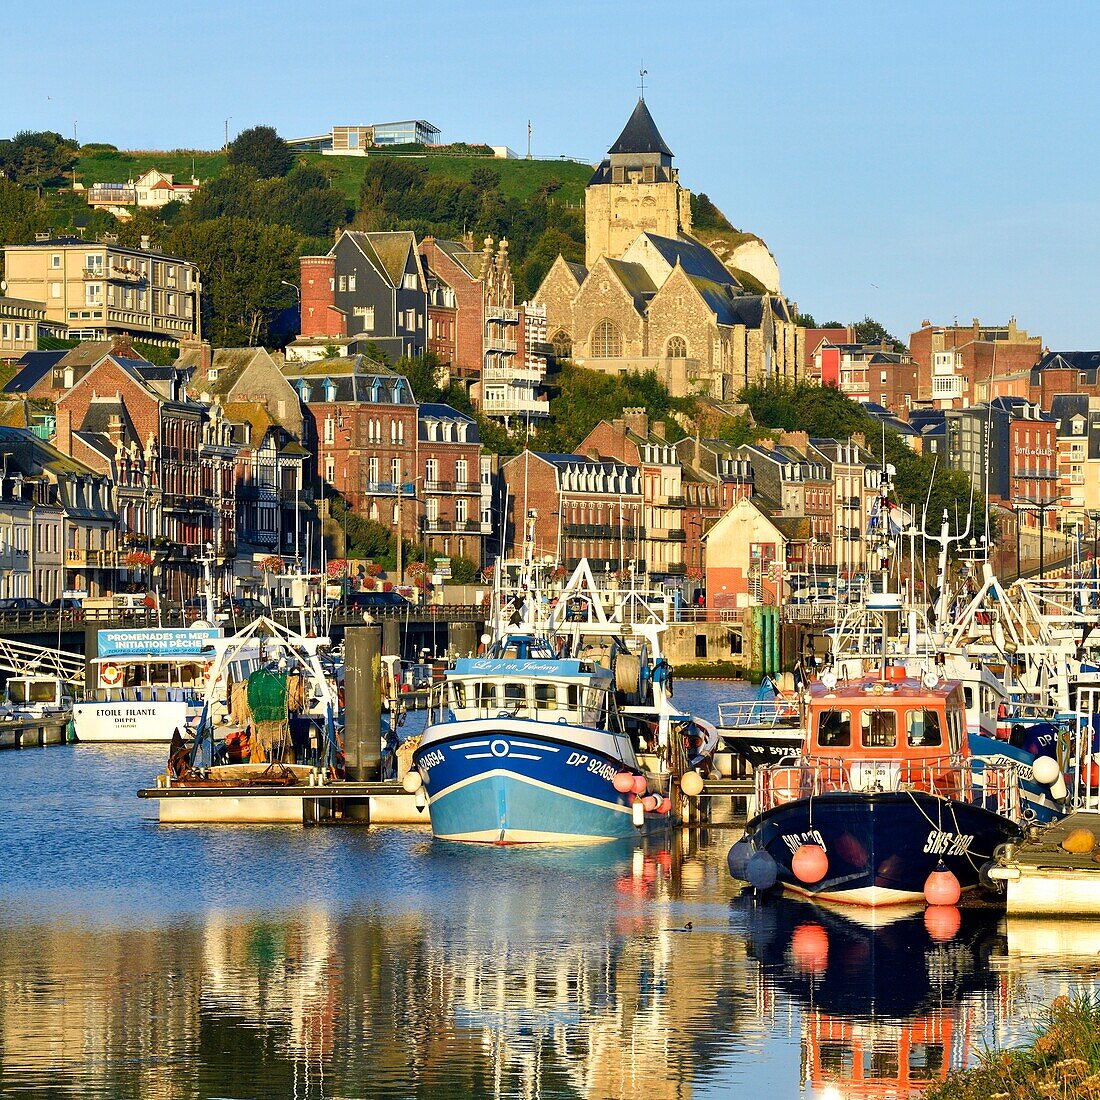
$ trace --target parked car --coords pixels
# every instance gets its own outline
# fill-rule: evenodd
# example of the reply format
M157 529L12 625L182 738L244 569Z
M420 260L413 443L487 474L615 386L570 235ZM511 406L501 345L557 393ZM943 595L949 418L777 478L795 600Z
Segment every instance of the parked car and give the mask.
M344 599L345 605L350 609L362 610L366 611L379 609L390 610L404 610L412 606L410 601L395 591L367 591L348 594Z
M52 601L50 605L51 609L60 611L62 615L72 618L83 618L83 600L79 597L66 596L58 598Z
M49 609L47 604L42 601L32 597L8 597L0 600L0 611L41 611Z

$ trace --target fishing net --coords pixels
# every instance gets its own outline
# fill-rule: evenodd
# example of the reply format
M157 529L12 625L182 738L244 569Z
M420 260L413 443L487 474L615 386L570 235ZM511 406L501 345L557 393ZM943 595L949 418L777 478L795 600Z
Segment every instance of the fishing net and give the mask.
M232 724L242 730L251 723L251 717L248 701L248 681L244 680L232 684L230 691L230 719Z
M279 761L283 759L289 735L288 710L288 688L286 675L261 669L252 673L247 680L247 702L252 721L252 762L267 760Z

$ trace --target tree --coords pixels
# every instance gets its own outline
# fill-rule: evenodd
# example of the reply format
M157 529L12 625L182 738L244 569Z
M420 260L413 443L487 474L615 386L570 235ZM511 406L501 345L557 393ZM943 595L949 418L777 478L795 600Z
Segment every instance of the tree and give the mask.
M290 170L294 162L294 153L273 127L261 125L242 131L229 146L228 160L231 165L252 167L261 178L284 177Z
M381 523L361 516L352 511L343 498L337 497L331 501L330 513L334 522L345 535L345 558L392 562L395 554L394 535Z
M0 244L20 244L32 241L36 231L45 229L48 223L46 210L41 201L32 193L5 179L0 179Z
M691 210L693 227L699 229L712 229L732 231L734 227L705 193L691 195Z
M55 132L47 131L38 132L22 131L9 140L0 141L0 166L6 177L23 186L33 186L40 198L42 187L63 177L75 164L79 151L78 146Z
M204 297L210 311L208 330L213 341L222 346L256 345L265 339L270 318L276 312L294 304L293 289L283 284L292 281L298 270L300 238L289 228L236 217L220 217L204 222L180 225L171 235L170 245L172 253L185 257L198 266L203 275Z
M857 342L863 344L878 344L885 342L895 350L903 352L907 350L904 344L886 330L884 326L869 316L865 316L863 320L854 324L855 333Z
M799 326L804 328L813 329L818 327L816 322L812 314L806 313L796 312L793 318L794 323Z

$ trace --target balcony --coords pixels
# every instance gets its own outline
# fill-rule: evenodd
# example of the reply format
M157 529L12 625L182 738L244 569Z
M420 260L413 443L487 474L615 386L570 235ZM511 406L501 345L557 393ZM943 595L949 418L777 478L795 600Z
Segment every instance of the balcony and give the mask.
M647 536L645 527L624 526L605 524L565 524L562 529L564 536L574 538L605 539L617 539L621 537L627 540L643 539Z
M519 322L519 309L491 305L486 307L486 320L512 324Z
M107 278L109 281L132 285L145 284L148 282L147 278L143 273L136 269L116 267L112 266L108 271Z
M686 531L683 529L669 529L666 534L667 541L680 542L686 541Z
M511 383L518 382L525 382L537 385L545 380L545 371L518 365L512 365L498 366L490 362L485 364L482 373L483 380Z
M496 334L486 334L484 338L484 349L487 351L503 352L513 354L517 351L517 342L514 338L501 336Z
M68 548L66 551L66 558L65 563L67 567L78 568L85 568L88 564L88 550L79 548Z
M480 482L474 481L425 480L424 485L425 492L434 493L474 494L480 495L482 487Z
M84 280L97 281L103 281L106 277L106 273L104 268L98 267L86 267L82 269L82 277ZM97 305L102 303L93 303Z
M546 401L506 397L497 399L486 398L482 400L481 410L484 415L494 416L528 415L540 417L548 416L550 404Z
M685 496L670 496L657 499L654 503L656 507L682 508L687 506L687 502Z
M475 519L457 520L452 517L428 517L423 518L421 522L422 530L428 534L447 534L451 533L464 534L481 534L488 533L480 521Z

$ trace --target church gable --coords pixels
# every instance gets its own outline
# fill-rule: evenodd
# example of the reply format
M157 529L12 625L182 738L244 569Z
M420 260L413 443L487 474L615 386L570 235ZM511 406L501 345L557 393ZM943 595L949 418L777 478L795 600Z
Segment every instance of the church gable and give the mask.
M683 358L696 361L701 372L705 375L720 367L720 362L715 363L714 346L720 334L714 313L682 267L676 266L649 304L648 313L648 337L652 355L670 358Z
M587 272L578 265L570 264L559 254L544 278L532 300L534 305L546 308L547 334L559 358L569 357L574 339L573 303L581 287L582 281ZM578 279L578 269L582 274Z
M655 289L643 270L637 266L613 262L601 257L590 272L573 303L573 337L576 358L615 358L645 355L645 302Z

